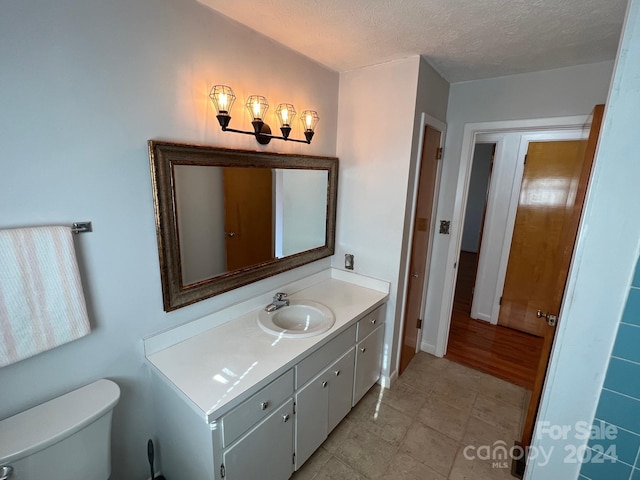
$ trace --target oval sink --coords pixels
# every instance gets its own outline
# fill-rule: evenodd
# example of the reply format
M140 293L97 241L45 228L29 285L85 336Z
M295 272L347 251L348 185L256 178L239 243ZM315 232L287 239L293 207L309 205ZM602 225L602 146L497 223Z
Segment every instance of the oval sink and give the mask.
M293 338L309 337L323 333L329 330L335 322L335 318L332 311L326 306L320 303L309 300L301 300L291 299L290 304L272 312L268 312L263 309L259 311L257 321L260 328L264 331L270 334L284 337Z

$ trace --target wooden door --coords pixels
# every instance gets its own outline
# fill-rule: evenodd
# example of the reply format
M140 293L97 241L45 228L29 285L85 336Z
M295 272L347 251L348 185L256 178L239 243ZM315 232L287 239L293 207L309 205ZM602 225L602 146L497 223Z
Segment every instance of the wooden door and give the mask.
M225 211L225 229L226 267L227 271L233 271L270 261L274 258L273 195L273 187L272 170L268 168L223 167L223 174Z
M427 260L431 237L431 227L438 168L438 162L441 132L432 127L427 125L425 129L416 204L415 220L413 233L407 294L405 305L405 317L399 371L400 375L408 365L416 352L419 331L421 327L421 321L420 317L427 270Z
M572 247L576 237L568 234L575 209L582 208L582 201L576 194L585 161L586 140L564 141L530 142L527 153L499 315L498 324L539 336L545 336L548 325L537 316L537 311L558 315L570 259L563 254Z
M558 261L558 275L548 303L540 306L544 314L546 306L552 308L557 305L557 309L549 312L558 315L563 295L581 216L598 140L605 105L597 105L594 110L590 122L590 131L580 175L576 182L576 186L572 193L575 197L574 206L571 210L571 214L567 216L559 243L561 247L555 254ZM530 445L549 360L555 334L555 327L549 325L544 318L535 318L542 326L543 346L539 361L534 384L524 422L520 445L525 446ZM523 472L524 465L521 460L519 470Z

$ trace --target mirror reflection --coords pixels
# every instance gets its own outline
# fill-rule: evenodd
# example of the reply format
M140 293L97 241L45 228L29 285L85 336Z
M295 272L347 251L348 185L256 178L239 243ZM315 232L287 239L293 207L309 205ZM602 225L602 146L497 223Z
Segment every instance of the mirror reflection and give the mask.
M338 158L292 155L225 149L150 140L149 151L164 309L170 311L256 281L334 254L337 194Z
M177 165L173 166L176 212L180 245L181 272L183 285L193 284L226 273L260 264L323 246L326 238L328 171L250 167L225 167L201 165Z

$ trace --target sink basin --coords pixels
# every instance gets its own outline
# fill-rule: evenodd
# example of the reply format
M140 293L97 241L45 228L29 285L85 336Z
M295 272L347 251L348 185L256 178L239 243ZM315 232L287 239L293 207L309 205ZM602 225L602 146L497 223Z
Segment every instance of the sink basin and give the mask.
M332 327L335 322L335 318L332 311L326 306L320 303L309 300L290 299L290 306L286 306L272 312L268 312L263 309L258 312L257 323L261 329L270 334L290 338L300 338L318 335L327 331Z

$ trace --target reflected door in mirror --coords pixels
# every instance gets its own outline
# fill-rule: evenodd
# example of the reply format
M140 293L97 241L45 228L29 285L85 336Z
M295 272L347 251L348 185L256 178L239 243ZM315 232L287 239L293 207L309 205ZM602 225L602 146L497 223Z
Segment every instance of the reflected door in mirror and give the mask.
M233 271L270 261L274 258L273 203L273 180L272 169L266 168L239 168L223 167L225 225L226 271Z

